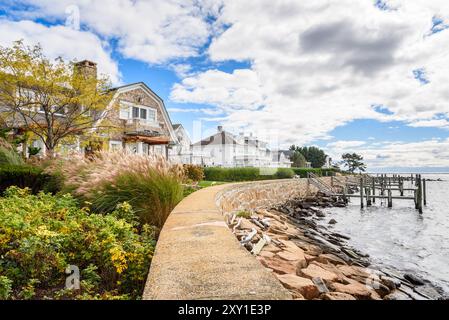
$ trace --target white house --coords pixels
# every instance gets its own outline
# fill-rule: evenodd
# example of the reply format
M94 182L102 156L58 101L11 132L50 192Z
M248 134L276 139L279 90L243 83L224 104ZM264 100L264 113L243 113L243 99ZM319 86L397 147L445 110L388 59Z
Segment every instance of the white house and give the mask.
M268 143L260 140L252 135L245 135L242 133L235 135L224 130L220 125L217 133L194 144L192 149L193 155L193 164L208 166L233 167L290 167L291 163L287 160L285 155L281 155L278 151L276 156L268 147Z
M191 140L187 132L184 127L180 124L174 124L173 127L174 132L177 139L177 143L170 148L169 153L169 159L174 162L184 164L193 164L193 156Z

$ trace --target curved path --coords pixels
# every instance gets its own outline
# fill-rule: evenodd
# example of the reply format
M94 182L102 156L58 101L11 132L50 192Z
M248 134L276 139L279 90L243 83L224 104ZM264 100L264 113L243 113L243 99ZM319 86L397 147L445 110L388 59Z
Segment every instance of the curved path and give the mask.
M302 180L278 180L272 181L221 185L207 188L194 193L187 197L174 209L163 228L155 251L145 289L143 299L171 300L188 299L291 299L291 295L272 274L269 270L265 268L245 249L241 246L224 221L223 212L230 212L267 205L267 201L281 202L294 194L301 194L310 190L304 191L306 183Z

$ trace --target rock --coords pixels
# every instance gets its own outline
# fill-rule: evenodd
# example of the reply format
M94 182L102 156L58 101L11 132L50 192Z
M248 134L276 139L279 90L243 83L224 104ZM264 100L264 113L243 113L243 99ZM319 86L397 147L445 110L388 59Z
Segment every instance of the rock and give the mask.
M318 246L311 244L303 242L297 241L295 241L295 244L300 248L304 250L306 254L314 256L318 256L323 253L323 250Z
M332 225L337 224L337 221L335 219L331 219L328 224Z
M323 218L327 216L326 215L325 213L321 211L318 211L314 214L318 217L319 217Z
M282 274L296 274L297 267L295 263L292 263L277 257L271 258L269 259L261 257L258 257L258 260L267 268L272 269L275 273Z
M317 258L317 256L310 255L308 254L304 254L304 255L306 259L307 263L310 263L316 260Z
M354 277L354 276L362 278L368 278L371 276L367 269L360 267L356 266L352 266L342 265L337 268L347 277Z
M320 293L325 293L329 292L329 290L324 282L321 278L313 278L312 281L317 287Z
M411 283L418 286L423 285L425 284L424 280L420 278L419 277L412 274L404 274L404 279L408 280Z
M360 283L355 281L352 281L348 284L334 283L330 286L335 291L351 295L359 299L372 299L373 297L372 296L377 299L377 294L366 286Z
M299 267L303 267L307 266L307 261L303 253L298 253L300 252L294 253L286 251L283 251L276 254L276 255L285 260L296 264Z
M275 254L273 252L267 251L263 250L265 251L261 251L259 254L260 257L269 258L273 258Z
M317 261L323 263L330 263L336 265L347 265L347 264L344 260L340 258L335 255L331 254L320 254L316 260Z
M369 282L369 284L376 292L381 297L383 297L387 295L391 292L390 288L383 284L377 281L372 281L374 282Z
M394 278L389 277L384 275L381 275L380 278L381 282L385 285L391 290L393 290L400 287L401 286L401 282L398 280Z
M263 251L267 251L269 252L276 253L281 251L283 250L278 247L272 244L269 244L264 247Z
M435 288L430 285L426 284L427 285L420 286L414 289L417 293L422 295L432 300L437 300L441 298L442 298L442 296Z
M348 236L337 233L331 233L332 236L340 238L347 240L350 240L350 236L349 238Z
M254 229L258 230L260 228L250 221L246 219L242 219L242 221L240 225L239 229L250 230Z
M310 279L303 278L292 274L287 274L283 275L277 275L277 277L282 284L288 289L299 292L301 295L307 299L313 299L319 296L319 291L317 287L313 283Z
M311 279L316 278L320 278L327 283L330 283L338 280L339 276L334 273L324 269L319 266L314 264L310 264L307 268L305 268L298 270L298 275Z
M387 300L411 300L410 296L409 296L406 294L397 290L396 290L391 293L387 295L382 299Z
M352 295L344 293L338 292L331 292L321 295L321 299L326 300L357 300Z

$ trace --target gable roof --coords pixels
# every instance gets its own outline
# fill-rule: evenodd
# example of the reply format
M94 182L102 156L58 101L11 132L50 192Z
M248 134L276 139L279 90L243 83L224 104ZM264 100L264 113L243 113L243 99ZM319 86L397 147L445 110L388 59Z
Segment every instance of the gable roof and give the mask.
M223 131L215 134L192 145L195 146L216 145L230 144L234 145L238 144L236 140L234 139L234 135L225 131Z
M163 99L159 97L156 93L143 82L138 82L129 84L117 87L110 90L115 93L110 103L110 107L115 102L119 94L139 88L143 89L143 90L157 101L161 105L161 109L168 128L171 140L175 143L178 143L177 138L174 132L173 125L164 103Z

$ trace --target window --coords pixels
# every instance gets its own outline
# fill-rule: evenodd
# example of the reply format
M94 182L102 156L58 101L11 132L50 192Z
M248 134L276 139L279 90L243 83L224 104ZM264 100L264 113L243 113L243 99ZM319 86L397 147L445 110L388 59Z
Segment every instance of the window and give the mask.
M149 107L141 106L137 106L122 102L120 110L120 119L128 120L129 119L143 120L143 121L152 123L156 123L156 110L153 109Z
M129 106L125 105L126 104L121 104L120 111L120 119L126 120L130 119L130 110Z
M132 108L133 112L132 110L133 114L133 118L135 119L139 119L139 114L140 116L139 110L141 110L137 107L134 107Z
M145 109L140 109L140 118L144 120L147 120L147 110Z

